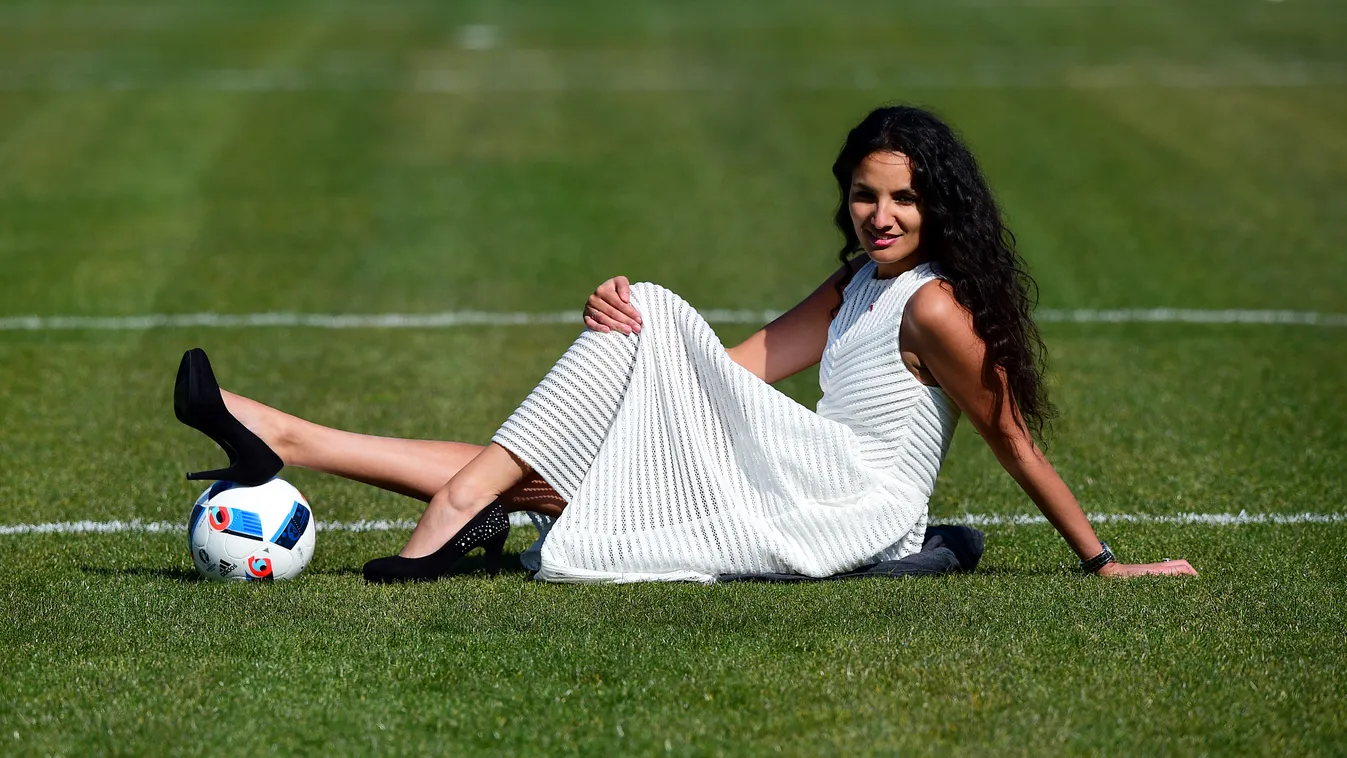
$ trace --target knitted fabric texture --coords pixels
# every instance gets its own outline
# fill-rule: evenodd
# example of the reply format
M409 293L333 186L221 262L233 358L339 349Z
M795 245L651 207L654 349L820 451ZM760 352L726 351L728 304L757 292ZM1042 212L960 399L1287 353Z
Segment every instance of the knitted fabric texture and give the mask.
M927 503L959 415L942 391L919 383L901 361L898 335L904 308L912 293L937 276L926 263L895 278L877 279L872 260L860 268L845 290L842 308L832 322L819 370L823 396L813 413L734 362L705 320L681 298L661 286L642 282L631 286L631 301L643 315L640 335L585 330L492 439L524 459L568 502L554 526L538 520L543 535L537 580L603 582L674 580L711 582L719 574L785 573L821 577L915 553L921 548L927 521Z

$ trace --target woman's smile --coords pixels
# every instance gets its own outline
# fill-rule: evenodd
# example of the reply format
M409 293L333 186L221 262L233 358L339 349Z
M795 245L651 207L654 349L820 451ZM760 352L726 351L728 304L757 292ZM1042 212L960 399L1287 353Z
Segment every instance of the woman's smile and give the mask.
M869 245L878 248L886 248L894 244L905 235L901 233L880 233L867 229L865 231Z

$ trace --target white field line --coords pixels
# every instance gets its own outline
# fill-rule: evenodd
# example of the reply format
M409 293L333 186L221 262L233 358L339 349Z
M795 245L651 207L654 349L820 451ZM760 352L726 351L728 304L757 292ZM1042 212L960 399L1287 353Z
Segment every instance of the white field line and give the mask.
M1222 526L1261 525L1332 524L1347 524L1347 512L1333 512L1323 513L1307 512L1283 514L1271 513L1251 513L1241 511L1237 513L1201 513L1183 512L1172 514L1097 513L1087 515L1092 523L1166 524ZM946 518L934 518L932 523L951 523L975 526L1028 525L1049 524L1045 516L1032 514L978 514L966 513Z
M326 329L409 328L444 328L466 326L515 326L565 324L581 325L581 317L578 311L546 312L498 312L465 310L422 314L309 314L280 312L245 314L196 313L192 314L154 314L112 317L64 316L20 316L0 317L0 331L64 331L68 330L135 331L164 328L304 327ZM1347 314L1281 310L1209 310L1155 308L1151 309L1044 309L1036 312L1036 320L1043 323L1166 323L1299 325L1333 327L1347 327ZM710 323L739 324L766 324L782 313L776 310L748 310L706 309L698 312Z
M1262 525L1347 524L1347 512L1255 513L1241 511L1237 513L1191 513L1159 514L1100 513L1088 515L1092 523L1163 524L1218 526ZM127 520L0 524L0 535L57 534L92 534L134 532L143 533L176 533L185 530L184 522L148 521ZM934 523L966 524L971 526L1044 525L1049 522L1043 515L1027 514L966 513L958 515L933 519ZM409 519L386 520L326 521L318 522L318 531L373 532L411 530L417 522ZM525 513L514 513L509 516L512 526L530 526L531 522Z
M1282 310L1209 310L1166 308L1145 309L1082 309L1066 310L1046 309L1035 312L1035 319L1040 322L1095 323L1182 323L1205 324L1273 324L1286 325L1347 326L1347 314L1340 314Z

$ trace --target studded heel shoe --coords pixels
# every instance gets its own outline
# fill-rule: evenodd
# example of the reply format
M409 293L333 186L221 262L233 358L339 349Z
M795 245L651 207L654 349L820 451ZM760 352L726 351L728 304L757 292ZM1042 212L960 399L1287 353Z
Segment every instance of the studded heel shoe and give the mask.
M372 583L386 583L435 580L447 574L469 552L479 546L484 547L486 567L492 577L498 572L503 548L509 533L509 520L502 506L496 501L477 514L437 552L418 558L407 558L400 556L390 556L372 560L364 565L363 573L366 580Z

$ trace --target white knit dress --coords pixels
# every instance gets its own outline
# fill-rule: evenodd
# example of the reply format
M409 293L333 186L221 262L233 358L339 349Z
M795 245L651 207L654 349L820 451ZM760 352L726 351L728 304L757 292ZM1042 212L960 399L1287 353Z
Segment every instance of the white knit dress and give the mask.
M898 559L921 549L927 522L927 504L959 414L941 390L920 384L900 360L899 329L906 302L920 286L937 277L926 263L891 279L875 279L876 263L868 261L845 288L843 305L831 326L819 369L823 396L813 413L732 361L706 321L680 297L656 284L638 283L631 287L631 301L643 315L640 335L585 331L492 439L530 464L568 503L554 525L538 520L543 535L537 579L562 582L709 581L724 573L793 573L822 577L881 560Z

